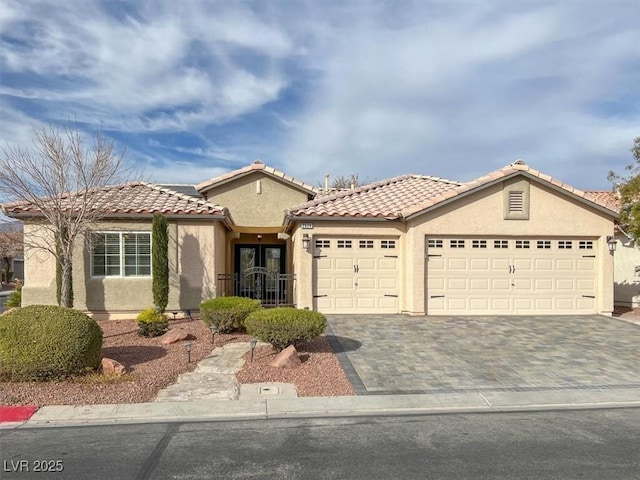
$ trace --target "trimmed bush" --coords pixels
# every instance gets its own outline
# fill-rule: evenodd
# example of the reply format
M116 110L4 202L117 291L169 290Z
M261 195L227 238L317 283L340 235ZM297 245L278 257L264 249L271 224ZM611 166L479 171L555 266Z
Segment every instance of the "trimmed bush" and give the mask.
M168 319L167 315L157 311L153 306L141 312L137 317L138 331L138 336L149 337L156 337L164 334L168 329Z
M245 322L247 333L260 340L269 343L279 349L304 341L308 341L322 334L326 327L326 319L320 312L283 307L257 311L249 315Z
M22 284L19 283L16 287L14 291L7 297L5 304L5 308L10 309L8 308L21 307L21 302Z
M261 309L261 301L242 297L226 296L224 297L217 297L203 302L200 306L200 312L202 320L209 326L214 325L218 328L221 333L227 333L236 330L245 330L244 321L250 313L257 311Z
M58 379L97 369L101 361L101 352L103 336L102 331L96 322L83 313L73 309L49 305L34 305L18 309L3 316L0 320L0 379L11 381L34 381Z

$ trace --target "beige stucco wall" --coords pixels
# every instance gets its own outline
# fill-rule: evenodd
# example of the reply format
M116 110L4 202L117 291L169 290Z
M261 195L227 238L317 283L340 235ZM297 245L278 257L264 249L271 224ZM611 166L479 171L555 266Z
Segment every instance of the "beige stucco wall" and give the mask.
M209 201L228 208L236 225L248 227L277 227L282 225L284 210L307 201L309 196L304 192L272 177L262 172L254 172L203 192Z
M307 252L302 249L301 240L303 232L310 235L312 245L315 237L336 235L353 237L398 236L401 268L399 306L402 313L421 315L425 313L425 237L439 235L481 236L487 238L494 236L522 236L551 238L562 237L584 237L595 240L598 258L597 305L598 312L609 315L613 309L613 256L609 253L606 238L613 233L613 218L542 185L532 181L529 193L530 211L528 220L504 220L504 196L502 183L495 185L410 220L406 224L398 222L383 222L313 221L313 230L302 230L297 224L293 231L293 258L294 270L297 275L296 290L296 305L301 308L313 308L313 270L312 247Z
M169 217L169 249L170 285L168 311L197 310L202 300L214 296L217 273L222 272L225 254L224 227L219 221L183 220L173 220ZM83 237L79 237L73 259L74 308L91 312L98 318L130 318L143 309L153 305L151 277L92 277L90 267L90 253ZM55 283L55 261L52 255L41 252L30 251L25 263L25 286L23 292L23 304L56 304ZM152 231L150 220L105 222L94 230L100 231ZM36 226L25 225L25 234L37 230Z
M596 240L598 258L597 305L598 313L611 314L613 307L613 256L609 253L606 241L607 236L612 234L614 226L613 218L536 182L531 182L530 195L530 211L528 220L504 220L504 203L503 184L500 183L422 215L410 221L407 242L411 247L410 254L415 260L406 273L409 291L405 292L407 296L408 313L417 314L425 314L425 263L424 258L426 237L437 235L522 236L553 238L558 237L587 237Z
M24 230L25 245L24 250L24 277L25 282L22 292L22 305L41 304L57 304L55 274L56 268L55 258L47 252L42 250L30 247L34 243L40 245L53 245L53 234L45 229L35 224L24 223Z
M636 268L640 268L640 248L636 242L631 241L622 234L616 235L617 247L614 256L615 269L614 272L614 297L616 305L640 308L640 272L636 273Z

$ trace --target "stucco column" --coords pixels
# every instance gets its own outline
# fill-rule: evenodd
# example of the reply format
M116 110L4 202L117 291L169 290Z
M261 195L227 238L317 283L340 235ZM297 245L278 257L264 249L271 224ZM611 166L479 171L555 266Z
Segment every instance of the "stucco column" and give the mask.
M295 288L295 300L297 308L306 308L313 309L313 235L311 234L310 244L308 249L303 249L302 242L302 232L300 228L296 228L291 237L293 252L293 271L296 275Z

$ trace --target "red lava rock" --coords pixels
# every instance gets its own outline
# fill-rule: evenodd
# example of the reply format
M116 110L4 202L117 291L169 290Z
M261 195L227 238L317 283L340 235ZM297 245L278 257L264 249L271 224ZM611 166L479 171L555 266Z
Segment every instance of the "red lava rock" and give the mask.
M126 369L124 365L115 360L106 357L102 358L101 367L103 373L108 374L114 374L121 375L126 373Z
M278 354L275 358L271 363L270 366L277 368L281 368L292 369L298 367L302 363L294 346L290 345Z
M160 343L163 345L167 345L186 340L189 336L188 332L185 331L179 328L175 328L170 330L160 337Z

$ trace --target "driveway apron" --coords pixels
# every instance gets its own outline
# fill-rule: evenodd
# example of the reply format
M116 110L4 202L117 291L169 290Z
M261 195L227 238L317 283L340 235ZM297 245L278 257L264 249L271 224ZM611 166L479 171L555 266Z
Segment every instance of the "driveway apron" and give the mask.
M328 336L357 394L403 394L478 391L521 391L586 389L640 388L640 326L612 318L594 315L573 316L445 317L413 317L398 315L328 315Z

